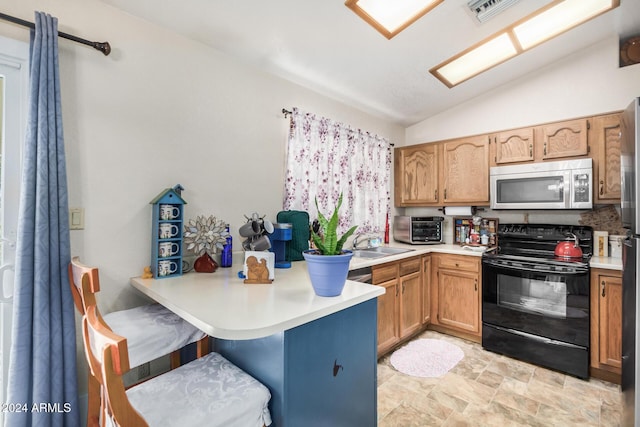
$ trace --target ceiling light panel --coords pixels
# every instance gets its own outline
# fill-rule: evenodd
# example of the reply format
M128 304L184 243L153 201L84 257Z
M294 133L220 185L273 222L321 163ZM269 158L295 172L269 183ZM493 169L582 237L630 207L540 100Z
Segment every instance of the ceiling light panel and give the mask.
M525 50L554 37L599 15L611 9L613 5L617 1L609 0L565 0L552 5L547 9L542 11L529 18L521 24L514 26L513 31L523 49Z
M505 28L492 36L436 66L428 71L450 88L558 35L619 6L621 0L555 0L524 18Z
M363 19L386 37L390 39L445 0L404 0L400 1L380 0L346 0L345 5L351 9Z
M444 81L447 86L452 87L492 67L509 59L518 54L517 50L511 40L509 34L504 33L500 35L482 43L438 66L429 71L437 77L447 81Z

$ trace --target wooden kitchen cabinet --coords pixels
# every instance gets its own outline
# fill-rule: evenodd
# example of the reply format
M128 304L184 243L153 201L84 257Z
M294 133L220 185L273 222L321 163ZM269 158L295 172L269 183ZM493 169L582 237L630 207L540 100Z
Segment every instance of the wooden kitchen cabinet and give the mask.
M492 136L493 144L493 157L492 165L499 165L513 163L530 162L534 162L535 133L535 127L529 127L525 128L500 132Z
M594 148L594 190L593 199L594 203L619 203L621 196L620 161L621 139L621 114L611 114L602 116L594 117L591 121L591 125L589 131L589 137L590 143Z
M588 137L588 119L576 119L578 120L565 121L547 124L539 127L541 135L541 147L542 151L539 157L542 160L558 159L569 157L587 156L589 154Z
M443 161L442 198L445 205L456 204L489 205L489 137L484 135L462 138L442 142Z
M377 345L378 349L378 356L395 346L400 340L400 334L398 325L399 311L398 286L398 268L397 263L390 263L372 267L372 284L385 287L385 294L378 296L378 308L377 331L378 341Z
M491 146L490 166L527 163L531 162L554 161L579 157L585 157L589 155L592 138L589 128L591 122L586 118L556 122L541 125L503 131L495 133L490 136Z
M409 260L405 261L399 263L399 286L400 308L400 338L402 339L411 335L419 331L422 326L422 257L416 257Z
M394 155L395 186L394 190L396 206L428 205L440 203L438 191L439 177L439 156L440 144L421 144L415 146L396 148Z
M433 255L434 281L431 288L432 297L431 306L431 324L434 329L447 333L480 342L481 334L481 281L480 258L469 256L442 254Z
M622 349L622 275L619 271L603 269L591 269L591 317L590 358L591 376L593 376L620 384Z
M423 292L422 309L422 321L423 325L428 325L431 321L431 290L430 292L431 280L432 269L431 267L432 263L430 255L424 255L422 258L422 288Z
M372 267L372 284L385 287L386 293L378 298L378 356L382 355L403 341L422 329L422 307L423 295L422 288L423 284L422 277L422 257L418 256L403 260L384 264Z

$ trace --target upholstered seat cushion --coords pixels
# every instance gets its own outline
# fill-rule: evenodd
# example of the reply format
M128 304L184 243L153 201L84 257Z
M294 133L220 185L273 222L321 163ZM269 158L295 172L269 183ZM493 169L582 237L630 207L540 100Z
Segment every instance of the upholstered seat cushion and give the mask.
M115 333L127 339L129 355L129 362L131 367L135 367L180 349L186 345L204 338L206 334L160 304L151 304L125 310L113 312L103 316L106 323Z
M268 404L271 396L269 390L262 384L217 353L213 352L207 355L136 386L127 391L128 398L133 407L139 412L151 427L162 426L172 427L177 426L193 427L198 426L217 427L258 427L271 425L271 420Z

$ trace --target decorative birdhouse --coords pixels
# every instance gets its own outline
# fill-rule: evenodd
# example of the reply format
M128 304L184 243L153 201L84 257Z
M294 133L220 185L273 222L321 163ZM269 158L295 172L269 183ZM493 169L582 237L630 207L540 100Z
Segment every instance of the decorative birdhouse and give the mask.
M184 188L178 184L172 188L165 189L152 200L152 225L151 268L154 278L163 278L182 275L182 253L184 206L188 203L180 196Z

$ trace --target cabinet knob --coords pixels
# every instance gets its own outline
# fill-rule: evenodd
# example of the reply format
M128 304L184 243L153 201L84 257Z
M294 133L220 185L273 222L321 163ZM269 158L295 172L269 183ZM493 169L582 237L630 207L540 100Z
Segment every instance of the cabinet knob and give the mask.
M474 281L475 291L478 291L478 281L476 278Z
M399 291L397 283L395 286L396 292L396 298L398 295L398 291Z
M434 191L434 200L437 201L438 197L438 191L436 188Z
M605 297L605 283L604 279L601 283L601 287L602 291L601 293L602 297Z
M530 143L529 148L529 157L532 158L533 158L533 147L532 143Z
M599 191L600 195L603 195L603 187L604 183L603 180L600 180L600 189Z
M405 290L405 283L403 283L402 286L402 293L404 296Z
M547 143L545 140L543 147L543 153L546 157L547 153Z
M444 200L448 199L447 198L447 191L445 187L444 192Z

